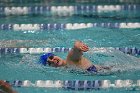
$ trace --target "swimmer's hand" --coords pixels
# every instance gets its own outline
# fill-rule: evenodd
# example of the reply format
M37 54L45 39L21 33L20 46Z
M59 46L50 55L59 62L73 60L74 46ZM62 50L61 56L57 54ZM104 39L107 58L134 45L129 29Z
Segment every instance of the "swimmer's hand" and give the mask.
M18 92L14 91L10 85L2 80L0 80L0 90L4 91L4 93L16 93ZM1 92L0 91L0 93L1 93ZM3 92L2 91L2 93L3 93Z
M80 41L76 41L74 45L74 48L76 48L82 51L82 52L86 52L90 49L89 48L87 45Z

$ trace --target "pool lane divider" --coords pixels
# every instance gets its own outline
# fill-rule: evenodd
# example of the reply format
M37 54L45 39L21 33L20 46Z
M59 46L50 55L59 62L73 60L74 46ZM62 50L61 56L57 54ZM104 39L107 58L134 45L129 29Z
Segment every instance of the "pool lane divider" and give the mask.
M96 89L100 89L115 88L134 88L133 90L137 88L139 88L140 90L140 80L134 80L136 81L128 79L124 80L118 79L119 80L114 80L113 82L109 80L36 80L33 84L31 81L27 80L22 80L24 81L19 80L9 81L3 80L6 82L10 84L11 86L16 87L33 87L48 88L61 88L65 89L78 90L83 90Z
M89 28L99 27L108 28L140 28L140 23L136 22L137 23L133 23L129 22L131 23L65 23L67 24L59 23L53 23L37 24L0 24L0 30L4 30L8 31L6 30L13 31L39 31L54 30L65 30L63 29L70 30L82 29Z
M69 52L72 48L59 47L51 48L47 47L49 48L0 48L0 54L39 54L43 53L56 52ZM90 48L94 50L92 51L100 51L98 52L102 51L106 52L107 50L108 49L112 49L120 51L126 54L134 55L138 56L136 55L140 55L140 49L135 47L131 48L127 47L121 48L116 47L118 48L109 47L109 48Z
M116 3L114 4L119 3L131 4L136 3L136 4L139 3L139 0L132 0L134 1L130 0L56 0L58 1L54 0L49 1L51 0L29 0L31 1L25 0L18 0L20 1L16 0L18 1L12 0L5 0L7 1L3 0L2 1L2 3L12 3L16 4L15 3L21 4L25 4L29 3L27 4L31 3L35 3L42 4L47 2L47 4L53 3L52 2L56 4L57 3L81 3L81 4L86 2L87 3Z
M112 12L116 12L127 11L131 12L135 11L133 12L139 11L140 7L140 5L136 4L129 4L127 5L84 5L68 6L0 6L0 14L3 15L9 16L10 15L20 15L37 14L42 14L56 16L71 16L75 14L92 14L98 12L96 13Z

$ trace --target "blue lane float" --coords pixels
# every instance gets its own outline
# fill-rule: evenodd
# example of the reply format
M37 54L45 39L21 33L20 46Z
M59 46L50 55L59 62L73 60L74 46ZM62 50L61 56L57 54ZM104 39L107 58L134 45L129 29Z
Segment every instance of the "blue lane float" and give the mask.
M0 15L4 14L4 7L0 7Z
M13 25L11 24L0 24L0 29L3 30L13 30Z
M116 50L118 50L126 54L136 55L140 55L140 49L139 49L135 47L131 48L126 47L124 48L116 48Z
M72 49L71 48L57 47L55 48L0 48L0 54L27 54L25 53L34 54L46 53L51 52L68 52ZM134 55L138 56L136 55L140 55L140 49L135 47L131 48L127 47L123 48L111 48L119 51L120 51L126 54ZM100 49L99 47L98 49ZM105 49L107 49L106 47Z
M135 81L128 79L124 80L117 80L113 81L113 83L109 80L62 80L64 81L60 80L54 80L56 81L50 80L36 80L33 84L31 81L27 80L22 80L24 81L19 80L9 81L3 80L6 82L10 84L11 86L16 87L31 87L46 88L62 88L68 90L85 90L94 89L98 90L101 89L116 88L129 88L133 87L134 89L134 87L138 88L140 85L140 80L135 80Z
M41 24L40 26L40 30L56 30L65 29L66 28L66 24L62 24L58 23L56 24Z
M63 85L64 89L78 90L82 90L95 89L100 89L102 85L102 81L98 80L92 81L86 81L88 80L82 81L78 80L74 81L66 80L68 81L64 81Z
M72 16L74 14L80 13L81 15L81 13L85 14L86 13L91 13L89 14L93 13L98 12L96 13L105 12L112 12L116 11L114 12L127 11L139 11L140 7L140 5L136 4L136 5L134 4L132 5L85 5L69 6L27 6L19 7L21 6L15 7L16 6L8 7L9 6L5 7L0 7L1 14L8 16L9 15L21 15L36 14L42 14L49 15L51 14L53 16Z
M15 54L13 53L17 54L20 53L20 49L18 48L0 48L0 53L3 54Z
M50 8L52 7L48 6L33 6L29 7L25 10L28 11L29 14L46 14L46 13L51 11Z

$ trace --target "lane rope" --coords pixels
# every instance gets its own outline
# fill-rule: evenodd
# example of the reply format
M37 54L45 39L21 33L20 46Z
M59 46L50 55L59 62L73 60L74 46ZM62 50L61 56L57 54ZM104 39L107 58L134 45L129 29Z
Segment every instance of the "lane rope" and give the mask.
M15 31L44 31L48 30L46 31L53 30L65 30L63 29L70 30L82 29L91 28L97 27L108 28L140 28L140 23L136 22L137 23L133 23L129 22L131 23L65 23L67 24L59 23L55 23L39 24L0 24L0 30L4 30Z
M127 11L139 11L140 7L140 5L136 4L131 4L127 5L84 5L68 6L21 6L23 7L19 6L15 7L15 6L10 7L8 6L0 6L0 13L7 16L10 15L20 15L35 14L42 14L49 15L49 13L53 16L73 16L71 15L76 14L81 13L79 14L87 13L85 14L89 13L89 14L97 12L97 13L106 12L111 12L116 11L114 12Z
M26 53L31 54L38 54L42 53L55 52L67 52L71 50L73 48L58 47L52 48L49 47L45 48L0 48L0 54L28 54ZM114 48L113 47L105 48L101 47L103 48L90 48L96 51L107 51L107 49L114 49L122 52L126 54L136 55L140 55L140 49L135 47L131 48L127 47L121 48L118 47Z
M38 0L29 0L31 1L26 0L22 0L18 1L18 0L17 1L13 0L8 0L4 1L6 0L1 0L1 3L16 3L20 4L29 3L42 3L40 4L44 3L43 4L47 2L48 3L53 3L51 2L56 3L88 3L86 2L91 3L130 3L128 4L132 3L131 4L135 3L139 3L139 0L106 0L108 1L104 0L56 0L58 1L53 0L49 1L51 0L40 0L42 1Z
M15 80L10 82L11 81L6 81L5 79L5 83L6 82L13 86L14 87L35 87L50 88L62 88L66 89L81 90L95 89L99 89L101 88L105 89L110 88L125 88L136 87L140 88L140 80L134 80L136 81L128 79L124 80L118 79L119 80L114 80L113 82L109 80L63 80L65 81L59 80L36 80L33 84L31 81L27 80L22 80L24 81L19 80Z

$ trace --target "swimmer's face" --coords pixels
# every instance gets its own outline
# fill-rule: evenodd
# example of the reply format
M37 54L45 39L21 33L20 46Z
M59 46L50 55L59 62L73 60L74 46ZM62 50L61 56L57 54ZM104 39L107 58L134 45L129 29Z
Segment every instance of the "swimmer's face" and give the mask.
M59 67L63 65L63 59L60 58L60 57L53 55L54 56L50 56L47 60L50 66L57 67Z

